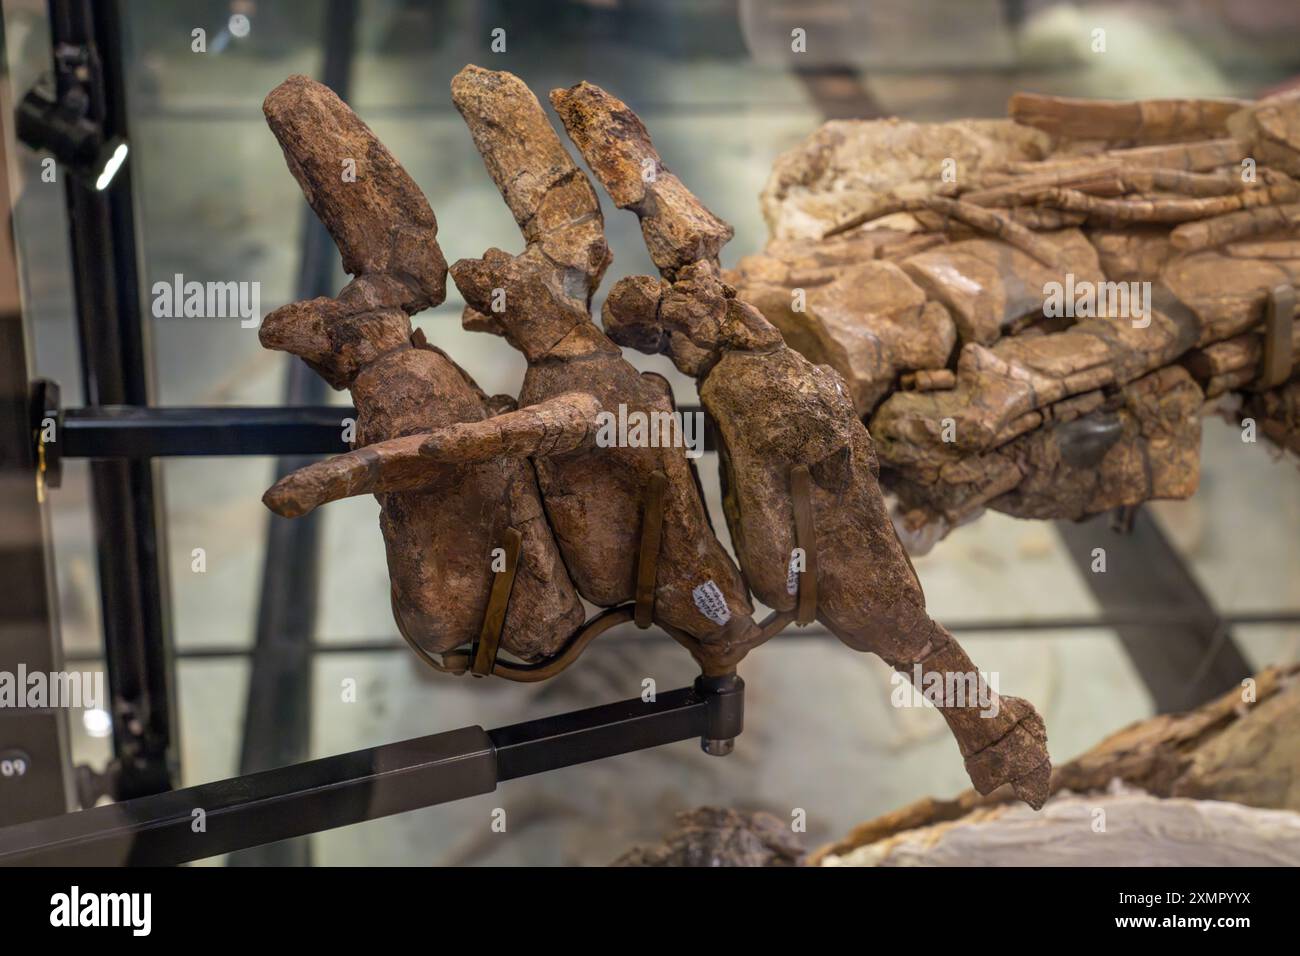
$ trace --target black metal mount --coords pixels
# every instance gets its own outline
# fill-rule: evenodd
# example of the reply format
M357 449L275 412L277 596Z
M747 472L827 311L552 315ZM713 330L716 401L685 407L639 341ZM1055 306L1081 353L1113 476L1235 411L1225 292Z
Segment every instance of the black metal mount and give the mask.
M0 866L173 865L495 791L500 782L697 737L707 753L728 753L743 724L744 681L732 675L697 679L694 686L663 693L650 700L637 698L488 731L474 726L188 788L161 793L0 829Z
M357 418L355 408L346 405L174 407L100 406L64 410L61 406L59 384L46 379L33 382L32 427L43 456L47 487L59 488L61 461L67 458L102 459L145 459L180 456L253 456L332 455L350 451L344 426ZM706 418L705 451L716 450L711 420ZM700 411L698 406L681 406L682 415ZM43 433L53 434L53 441L42 441Z
M49 152L65 170L91 181L103 170L108 159L122 142L121 137L108 137L102 119L102 105L94 100L103 66L92 42L55 42L53 65L20 100L15 112L16 138L33 149Z
M147 406L151 404L148 333L142 316L132 163L128 161L129 132L120 0L48 0L51 59L49 76L24 98L16 114L16 134L31 146L53 153L66 202L82 396L91 407ZM100 457L89 462L89 487L105 653L105 670L111 704L113 755L104 783L115 798L127 799L169 789L179 776L178 734L162 505L151 460ZM58 481L58 432L37 431L37 489ZM46 390L42 404L57 403L57 395ZM52 475L45 453L54 453L55 469Z
M171 407L101 406L64 410L59 405L60 386L49 380L34 381L31 410L32 428L44 466L46 487L59 488L63 459L147 459L178 456L307 455L340 454L350 450L344 437L347 418L355 419L355 410L348 406L274 407Z

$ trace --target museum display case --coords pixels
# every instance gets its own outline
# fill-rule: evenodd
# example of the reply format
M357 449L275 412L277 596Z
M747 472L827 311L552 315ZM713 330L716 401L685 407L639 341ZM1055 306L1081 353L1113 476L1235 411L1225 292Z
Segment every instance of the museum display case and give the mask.
M238 0L96 2L4 0L6 182L12 227L0 263L5 322L6 637L0 667L76 697L0 712L0 861L8 864L824 866L1294 865L1299 862L1300 568L1300 14L1285 3L834 2ZM1124 853L1089 838L1110 826Z

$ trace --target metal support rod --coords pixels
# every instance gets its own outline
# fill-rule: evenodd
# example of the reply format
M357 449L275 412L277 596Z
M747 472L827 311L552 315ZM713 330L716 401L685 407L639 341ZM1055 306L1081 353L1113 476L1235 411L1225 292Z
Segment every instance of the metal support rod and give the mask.
M277 407L143 408L120 406L104 408L73 409L64 413L59 440L46 449L47 459L57 445L62 458L145 458L179 456L274 455L305 455L340 454L350 450L343 438L345 418L355 418L355 410L346 406Z
M1133 523L1128 534L1108 531L1105 515L1081 523L1057 522L1056 527L1073 562L1107 617L1116 617L1115 632L1152 697L1158 714L1190 710L1229 690L1252 671L1232 637L1230 626L1215 608L1176 549L1161 530L1148 509L1140 508L1128 516ZM1098 563L1097 548L1104 549L1104 571Z
M311 406L243 406L143 408L128 406L80 408L47 412L59 422L59 441L46 447L47 464L66 458L113 458L146 459L158 457L327 455L340 454L350 450L343 438L344 420L357 417L354 407L344 405ZM716 450L712 427L706 427L705 451ZM684 415L701 411L697 406L683 406L678 409Z
M165 564L152 462L145 460L98 460L91 464L90 475L115 758L112 793L122 799L169 788L178 767ZM129 159L106 184L85 176L65 175L83 386L87 402L93 405L148 405L149 399L148 351L140 307L132 193L132 171ZM84 70L56 70L60 95L81 88L89 102L87 119L96 126L104 142L127 138L119 4L114 0L50 0L51 38L57 58L78 49L84 52Z
M695 686L659 694L653 702L637 698L488 731L474 726L0 829L0 866L174 865L494 791L500 782L693 738L710 741L731 740L742 731L744 682L735 676L697 681Z

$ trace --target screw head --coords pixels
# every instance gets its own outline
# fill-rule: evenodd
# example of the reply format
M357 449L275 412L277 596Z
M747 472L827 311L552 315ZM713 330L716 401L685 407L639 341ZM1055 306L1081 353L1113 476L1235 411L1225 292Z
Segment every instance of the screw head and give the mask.
M735 738L719 739L713 739L701 738L701 747L704 752L713 756L725 756L730 754L734 750Z

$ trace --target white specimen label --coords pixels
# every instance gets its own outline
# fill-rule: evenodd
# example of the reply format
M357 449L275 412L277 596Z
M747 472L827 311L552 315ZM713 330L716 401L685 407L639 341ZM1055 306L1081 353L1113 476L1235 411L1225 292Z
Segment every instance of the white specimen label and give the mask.
M699 612L716 624L724 625L731 619L731 613L727 605L725 597L715 582L710 579L693 589L692 594L694 602Z
M794 551L791 555L787 576L786 588L788 595L794 595L798 592L799 576L800 572L799 565L800 564L798 552Z

